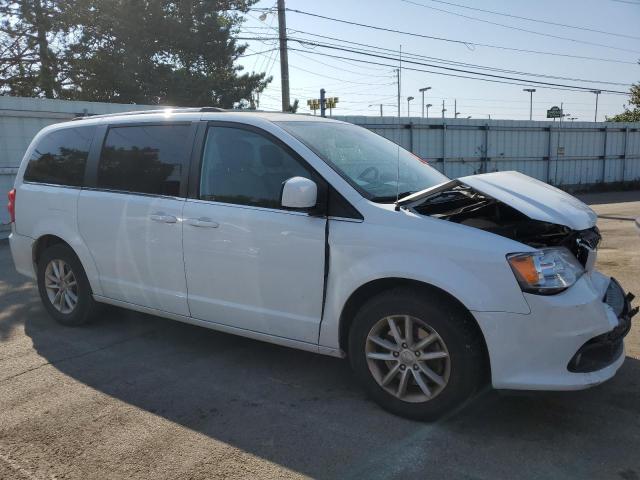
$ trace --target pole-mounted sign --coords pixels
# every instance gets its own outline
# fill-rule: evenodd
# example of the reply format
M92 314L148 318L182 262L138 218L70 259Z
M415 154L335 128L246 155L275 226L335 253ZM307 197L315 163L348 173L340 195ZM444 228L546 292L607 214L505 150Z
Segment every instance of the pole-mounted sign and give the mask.
M337 107L337 103L339 103L339 97L330 97L322 98L318 99L311 99L307 100L307 104L310 110L313 110L315 116L317 110L321 110L321 114L324 110L324 108L328 108L330 111L330 116L332 113L332 109Z
M557 106L554 106L547 110L547 114L546 117L549 118L562 118L562 113L563 115L562 109Z

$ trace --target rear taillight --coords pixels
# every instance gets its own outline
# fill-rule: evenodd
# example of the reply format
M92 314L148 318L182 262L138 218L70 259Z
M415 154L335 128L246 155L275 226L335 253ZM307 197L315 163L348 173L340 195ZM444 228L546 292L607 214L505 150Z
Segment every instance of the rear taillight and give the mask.
M10 220L13 224L15 221L15 208L16 196L16 192L15 188L11 189L8 193L8 203L7 207L9 212L10 218Z

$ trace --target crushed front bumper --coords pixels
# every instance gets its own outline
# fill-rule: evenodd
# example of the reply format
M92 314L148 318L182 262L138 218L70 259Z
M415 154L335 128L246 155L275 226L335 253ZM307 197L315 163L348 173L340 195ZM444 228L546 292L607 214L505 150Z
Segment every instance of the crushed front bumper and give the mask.
M503 312L472 312L484 335L489 354L493 387L501 389L559 390L574 390L586 388L603 382L612 377L625 360L622 338L629 331L631 318L636 312L630 308L631 297L626 296L616 281L596 271L581 276L574 286L560 294L547 296L524 294L532 312L526 315ZM621 294L623 308L619 310L620 301L616 294Z
M618 319L619 323L612 331L594 337L582 345L570 361L567 368L570 372L583 373L600 370L614 363L616 359L622 355L624 350L623 339L629 333L631 326L631 320L638 312L638 307L632 308L631 302L635 297L630 293L625 294L623 289L615 279L612 277L603 301L612 308Z

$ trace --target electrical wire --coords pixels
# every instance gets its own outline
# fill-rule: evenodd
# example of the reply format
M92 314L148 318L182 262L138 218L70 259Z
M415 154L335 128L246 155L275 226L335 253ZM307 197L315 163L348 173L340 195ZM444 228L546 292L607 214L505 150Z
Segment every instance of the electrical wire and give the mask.
M568 85L532 79L526 79L508 76L475 71L464 69L431 64L413 60L404 56L404 62L407 63L461 73L487 77L494 79L517 81L519 86L524 82L525 87L527 83L543 86L554 87L560 87L563 89L571 89L577 91L590 91L594 89L592 86L586 87L575 85ZM353 49L314 42L310 42L302 40L302 42L313 44L319 47L367 56L386 60L390 60L395 62L398 58L376 53L360 51ZM301 50L307 53L324 55L333 58L344 59L388 67L394 67L394 65L383 64L374 62L369 62L357 59L306 50ZM605 89L599 89L606 93L629 95L627 92ZM449 74L442 72L427 72L456 77L460 75ZM474 78L478 80L490 80L474 77L460 77L463 78ZM292 51L302 51L299 49L288 47ZM291 41L299 41L291 37ZM579 79L575 79L575 81L586 81ZM606 82L593 82L596 83L608 83Z
M592 28L572 25L533 18L489 10L450 2L442 0L425 0L430 2L452 6L469 10L492 14L495 15L533 22L579 30L620 37L640 40L640 37L631 35L605 31ZM399 0L401 1L419 6L428 7L421 3L411 0ZM640 3L633 3L639 5Z
M556 35L504 24L459 13L440 8L417 3L410 0L400 0L406 3L410 3L416 5L432 10L467 19L484 23L509 29L537 35L556 39L605 48L621 51L635 53L640 53L640 51L594 42Z
M437 63L442 63L446 65L451 65L474 68L512 74L532 76L543 78L586 82L591 83L606 84L622 86L628 86L627 83L603 81L551 75L518 71L461 62L407 52L403 52L403 57L410 58L425 59ZM341 39L297 30L295 31L307 35L330 39L345 43L367 47L363 50L370 49L384 51L390 54L397 55L399 51L395 50ZM343 46L338 44L325 42L324 45L337 46ZM301 41L295 37L289 37L289 40L296 41ZM314 43L312 42L307 42L303 39L304 43Z
M463 45L470 49L471 46L480 47L485 47L517 52L556 56L601 61L609 61L635 64L635 62L623 61L612 59L608 59L597 57L591 57L567 54L553 52L534 50L516 48L493 44L488 44L441 37L433 36L372 25L346 20L294 9L285 9L290 12L345 24L366 28L409 36L447 42Z
M560 90L581 91L592 91L592 88L578 86L558 84L554 83L514 78L474 72L465 71L457 69L450 69L466 73L495 77L497 79L472 77L466 75L462 75L408 67L403 67L403 69L411 71L416 71L460 78L470 79L496 83L509 84L523 86L534 84L538 85L542 88L547 88ZM393 67L393 65L341 56L328 54L322 54L328 57L334 58L339 58L382 66ZM606 93L622 95L630 95L626 92L600 89L601 93ZM404 63L430 66L419 62L403 59ZM366 55L388 60L395 60L394 58L386 57L379 55L366 54ZM501 79L513 80L507 81Z

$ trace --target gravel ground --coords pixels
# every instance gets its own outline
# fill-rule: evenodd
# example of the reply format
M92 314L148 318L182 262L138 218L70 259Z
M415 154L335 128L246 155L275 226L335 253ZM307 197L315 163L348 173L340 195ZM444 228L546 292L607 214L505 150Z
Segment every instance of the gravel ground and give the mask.
M311 477L322 478L602 478L640 480L640 319L627 340L627 361L613 380L591 390L568 393L511 394L489 391L448 419L429 425L397 418L376 407L354 384L346 361L287 349L145 315L110 308L91 326L67 329L53 323L41 308L34 285L14 272L7 243L0 243L0 479L81 479L142 478L146 479L277 478ZM602 271L619 279L626 288L640 294L640 237L631 219L640 215L640 191L584 196L602 216L599 222L604 238L597 265Z

